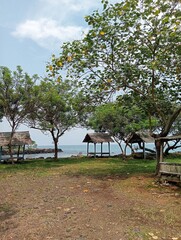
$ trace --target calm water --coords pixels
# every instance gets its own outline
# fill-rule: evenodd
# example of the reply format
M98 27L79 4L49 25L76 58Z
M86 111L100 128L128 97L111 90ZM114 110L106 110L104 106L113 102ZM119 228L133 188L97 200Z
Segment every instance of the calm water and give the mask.
M63 150L63 152L59 152L58 155L59 158L66 157L76 156L80 154L86 156L87 154L87 144L85 143L86 144L76 145L59 145L59 148ZM110 145L110 150L111 156L117 155L120 154L120 150L118 145L114 143ZM25 158L32 158L45 157L43 158L53 157L54 155L53 153L50 153L46 154L37 154L25 155ZM108 152L108 146L107 144L103 144L103 151ZM93 152L94 150L94 146L95 145L91 144L89 146L89 151ZM54 148L54 146L52 145L50 146L38 146L38 148ZM147 144L146 148L147 147L153 149L155 149L154 148L153 144ZM101 148L100 144L97 144L96 147L97 151L100 151L101 149ZM127 154L128 156L131 152L128 146L127 150Z
M59 158L63 158L68 157L82 155L86 156L87 154L87 144L85 143L86 144L76 145L59 145L59 149L62 149L63 152L59 152L58 155ZM41 154L29 154L25 155L25 158L38 158L43 157L45 158L54 157L54 153L48 153L44 154L40 153ZM121 153L119 146L115 143L111 143L113 144L110 144L110 152L111 156L117 155ZM155 149L154 144L152 143L147 143L146 146L146 148ZM108 152L108 144L104 143L103 146L103 152ZM38 146L38 148L54 148L53 144L48 146ZM89 150L90 152L94 152L94 145L92 144L89 145ZM96 145L96 150L100 152L101 150L101 145L99 144ZM128 146L126 154L129 155L131 152L130 148ZM174 151L179 152L181 151L181 147L179 148ZM138 151L143 151L139 149L138 149ZM136 143L135 146L137 146ZM124 143L123 146L124 148Z

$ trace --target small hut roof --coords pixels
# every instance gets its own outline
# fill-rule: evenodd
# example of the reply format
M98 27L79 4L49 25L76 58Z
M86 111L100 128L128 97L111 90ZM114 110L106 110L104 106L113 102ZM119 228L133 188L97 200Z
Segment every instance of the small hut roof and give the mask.
M129 136L128 134L127 141L129 143L136 143L141 142L152 143L156 140L151 136L150 135L150 134L146 132L137 132L133 133L132 132Z
M114 141L109 134L105 133L88 133L85 137L83 141L84 142L97 143L110 142L114 142Z
M22 131L20 132L15 132L12 139L12 145L27 145L32 144L32 141L30 137L29 131ZM11 135L11 132L0 132L0 146L7 146L9 144Z
M180 135L176 135L164 137L160 137L155 139L156 140L162 140L166 141L179 140L180 139L181 141L181 133Z

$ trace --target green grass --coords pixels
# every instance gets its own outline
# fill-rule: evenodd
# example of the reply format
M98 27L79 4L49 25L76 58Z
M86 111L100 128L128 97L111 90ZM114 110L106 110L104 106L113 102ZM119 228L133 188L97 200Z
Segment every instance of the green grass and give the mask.
M71 175L89 175L97 177L112 176L123 176L143 174L154 174L156 167L156 160L145 160L141 159L131 160L123 160L119 158L99 158L93 159L95 158L80 157L82 158L64 158L56 160L48 159L43 160L38 159L26 160L24 162L17 164L0 164L0 171L0 175L3 175L1 173L8 173L25 172L26 174L30 173L43 175L55 173ZM172 159L170 157L164 160L174 162L181 162L181 156L177 156Z
M31 160L25 160L24 162L17 164L0 164L0 173L7 173L24 172L28 173L29 172L39 174L47 174L52 171L57 172L57 171L62 174L77 175L91 175L99 177L100 176L122 176L131 174L148 173L154 173L156 164L156 162L152 160L130 160L124 161L119 158L97 158L97 159L82 157L84 158L66 158L58 159L57 161L48 159L44 160L33 159Z
M180 163L181 165L181 154L171 154L166 157L164 157L164 161L167 162L176 163Z

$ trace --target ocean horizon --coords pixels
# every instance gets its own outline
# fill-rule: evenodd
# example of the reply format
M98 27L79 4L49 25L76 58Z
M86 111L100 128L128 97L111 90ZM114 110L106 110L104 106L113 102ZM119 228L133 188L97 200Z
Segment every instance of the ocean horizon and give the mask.
M87 144L85 143L86 144L72 145L58 145L58 148L62 150L62 152L58 152L58 158L64 158L69 157L82 155L85 156L87 155ZM41 153L37 154L27 154L26 153L25 158L38 158L42 157L46 158L53 157L54 155L54 153ZM121 151L118 145L119 144L113 143L111 144L110 145L110 155L113 156L121 154ZM54 145L38 145L37 148L43 149L54 148ZM108 144L103 144L103 152L108 152ZM90 144L89 147L89 151L94 152L94 144ZM148 143L146 147L152 149L154 149L154 144L152 144ZM96 145L96 150L100 152L101 150L101 145L99 144ZM131 154L131 150L128 146L127 149L126 153L127 155ZM123 147L126 145L122 144ZM140 149L137 150L140 151Z

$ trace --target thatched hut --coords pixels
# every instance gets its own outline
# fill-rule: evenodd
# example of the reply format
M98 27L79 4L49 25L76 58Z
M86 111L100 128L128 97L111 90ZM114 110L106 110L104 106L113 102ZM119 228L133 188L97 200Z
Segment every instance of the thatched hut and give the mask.
M95 157L98 155L100 155L102 157L103 155L107 155L110 156L110 143L114 141L109 134L105 133L88 133L85 137L83 141L87 143L87 156L92 155ZM107 143L108 145L108 151L106 152L103 151L103 143ZM90 152L89 149L89 145L90 143L94 144L94 152ZM99 151L98 152L96 147L98 143L99 144L101 145L101 150Z
M146 146L145 148L146 143L154 143L155 141L155 140L149 133L145 132L135 132L130 134L129 134L127 138L127 143L132 145L132 144L136 143L138 144L140 149L143 149L143 156L145 160L146 157Z
M15 132L12 139L11 143L11 147L12 146L16 148L16 153L17 157L15 157L16 162L17 161L23 159L24 159L24 157L25 145L29 145L32 144L32 141L30 137L29 131L22 131L20 132ZM0 132L0 161L8 160L9 158L10 157L2 158L3 149L7 149L10 143L11 136L11 132ZM21 156L20 155L20 151L22 147Z

